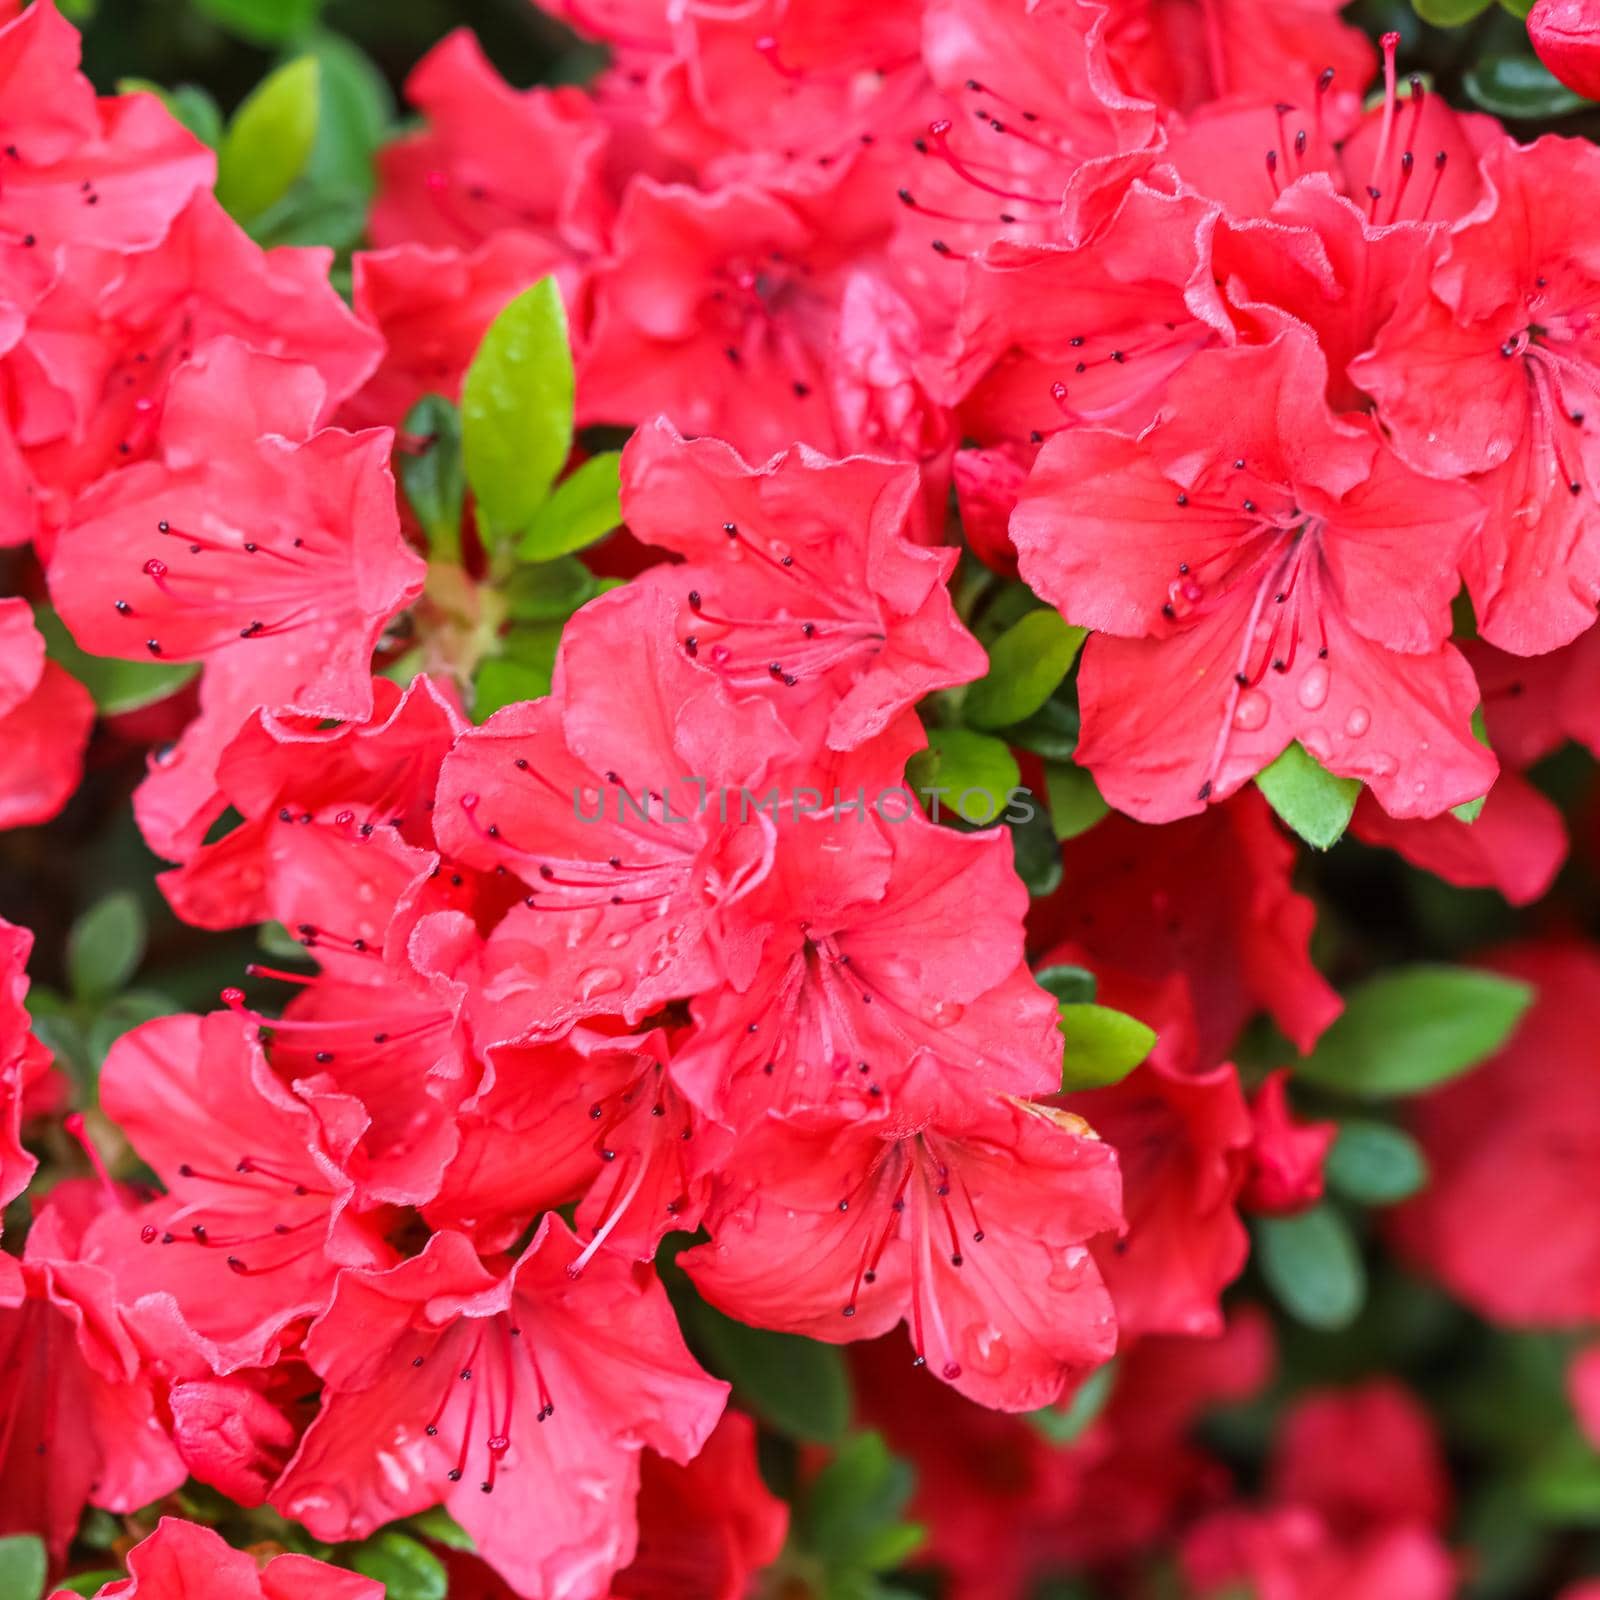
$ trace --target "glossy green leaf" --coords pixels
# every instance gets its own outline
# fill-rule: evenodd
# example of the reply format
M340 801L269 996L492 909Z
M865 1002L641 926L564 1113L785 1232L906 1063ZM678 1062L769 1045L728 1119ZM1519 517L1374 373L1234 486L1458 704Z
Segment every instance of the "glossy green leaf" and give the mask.
M242 103L225 133L219 154L217 198L237 220L251 222L284 197L305 170L310 159L318 129L321 69L314 57L302 56L272 71Z
M1325 1203L1293 1217L1259 1218L1256 1225L1256 1255L1263 1277L1284 1309L1308 1326L1325 1332L1346 1328L1359 1313L1366 1293L1366 1274L1358 1246L1342 1216Z
M350 190L369 198L376 188L375 156L395 117L394 97L381 71L359 48L340 35L319 31L306 42L305 53L317 60L320 70L319 120L316 139L305 173L311 184L327 190Z
M732 1383L740 1402L779 1432L804 1443L825 1444L840 1440L849 1425L853 1391L839 1347L794 1335L753 1328L728 1317L703 1302L691 1302L689 1326L711 1369Z
M801 1506L797 1530L806 1547L832 1571L869 1570L892 1554L892 1564L897 1565L910 1554L903 1535L886 1542L886 1531L898 1524L914 1483L909 1468L891 1453L880 1435L868 1432L848 1436L811 1484Z
M1500 117L1524 120L1542 120L1567 116L1592 104L1565 87L1532 55L1490 55L1479 60L1464 74L1463 89L1478 107Z
M1352 1201L1367 1206L1394 1205L1420 1191L1426 1184L1428 1172L1425 1156L1415 1140L1401 1129L1382 1122L1354 1120L1343 1123L1326 1159L1324 1171L1328 1186Z
M1070 765L1051 763L1046 767L1046 789L1053 827L1058 840L1064 842L1085 833L1108 814L1110 808L1101 795L1091 774L1085 769Z
M49 657L65 668L88 690L100 714L112 716L139 709L170 697L199 674L201 663L160 663L147 660L128 661L91 655L78 646L59 617L51 608L42 606L36 609L35 621L46 642Z
M448 1592L448 1574L438 1558L416 1539L393 1529L382 1531L347 1553L346 1562L353 1570L385 1584L386 1600L444 1600Z
M1093 973L1084 968L1071 965L1052 965L1039 969L1034 976L1039 985L1063 1004L1094 1004L1097 990L1097 981Z
M1014 868L1032 897L1041 898L1054 892L1061 883L1064 869L1060 844L1054 833L1047 808L1025 792L1016 795L1001 817L1011 836Z
M409 504L427 536L430 555L437 560L453 561L459 559L461 523L466 486L462 454L461 418L455 405L440 395L428 394L416 401L401 424L401 441L396 451L399 478Z
M138 967L144 953L147 936L145 914L136 896L127 891L116 891L100 899L77 919L69 933L67 944L67 965L72 991L80 999L102 999L117 992Z
M561 482L537 509L518 544L518 555L525 560L544 562L574 553L593 544L620 525L620 452L612 451L590 457Z
M1414 8L1423 21L1438 27L1456 27L1471 21L1487 9L1494 0L1413 0Z
M936 727L928 730L929 747L912 758L907 769L907 783L937 820L949 820L953 815L969 823L987 826L1003 814L1014 791L1020 786L1020 773L1015 759L1004 742L989 735L965 729Z
M1296 1075L1321 1087L1369 1100L1422 1092L1465 1071L1500 1049L1534 996L1529 984L1493 973L1461 967L1419 965L1389 970L1363 983L1346 997L1345 1010L1322 1036L1311 1055L1296 1065Z
M1068 1003L1060 1006L1060 1020L1064 1043L1062 1091L1102 1088L1121 1081L1146 1059L1157 1040L1156 1032L1138 1020L1114 1009L1096 1004Z
M1081 731L1081 719L1078 706L1063 690L1059 690L1033 714L1005 729L1007 744L1038 754L1051 762L1069 762L1076 753Z
M542 697L550 692L553 670L562 630L560 621L516 624L501 640L501 653L483 660L473 680L472 716L480 723L506 705Z
M547 562L523 563L514 569L503 588L508 615L516 621L564 621L589 600L601 593L610 581L598 579L578 558L567 556Z
M410 1525L419 1533L429 1540L450 1549L471 1552L476 1548L472 1538L442 1506L433 1508L410 1519Z
M321 0L194 0L195 9L229 31L252 43L264 46L280 45L303 34L314 22L320 9Z
M990 667L987 676L969 687L962 702L962 719L976 729L997 729L1017 723L1039 711L1070 670L1088 631L1068 624L1054 609L1046 608L1028 612L989 645Z
M529 526L570 452L573 422L574 376L564 309L555 279L547 277L507 304L486 332L464 380L462 403L465 467L490 542L514 536Z
M46 1551L42 1541L33 1535L0 1538L0 1594L7 1600L38 1600L44 1591L47 1569Z
M1050 1406L1028 1414L1028 1420L1053 1443L1064 1446L1075 1443L1103 1412L1115 1386L1116 1364L1113 1359L1093 1371L1082 1381L1065 1406Z
M1290 744L1281 755L1256 777L1256 783L1282 821L1302 839L1318 850L1327 850L1345 833L1361 789L1359 781L1331 775L1298 742Z

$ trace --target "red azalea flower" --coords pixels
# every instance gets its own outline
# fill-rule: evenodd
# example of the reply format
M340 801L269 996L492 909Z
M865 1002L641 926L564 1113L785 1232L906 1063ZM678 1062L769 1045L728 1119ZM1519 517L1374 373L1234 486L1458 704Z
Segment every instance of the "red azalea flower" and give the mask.
M406 98L426 117L426 127L389 143L379 156L380 191L369 226L377 247L418 246L470 251L494 235L508 231L533 235L552 251L596 250L606 234L610 211L604 175L608 129L585 93L573 87L516 91L493 69L469 29L457 29L435 46L406 79Z
M153 1534L131 1549L126 1558L129 1577L110 1582L95 1592L99 1600L180 1600L203 1591L207 1600L382 1600L383 1584L296 1553L281 1554L261 1564L252 1553L232 1548L214 1530L171 1517L162 1517Z
M754 460L801 440L828 451L839 445L824 379L848 262L858 260L866 241L829 232L775 192L743 182L706 192L638 177L628 186L617 221L612 252L595 270L592 281L593 313L578 359L578 422L632 424L660 412L686 434L713 434Z
M269 1368L249 1370L224 1377L201 1376L171 1385L167 1395L173 1442L190 1473L242 1507L260 1507L292 1455L315 1404L315 1378L301 1362L285 1358Z
M1572 1403L1582 1429L1596 1449L1600 1449L1600 1345L1592 1345L1576 1354L1569 1369L1568 1385Z
M857 457L836 463L800 446L754 468L716 439L687 442L664 421L636 432L623 455L623 510L634 536L682 556L686 564L660 568L649 579L682 599L676 630L686 652L718 673L736 693L768 692L786 712L819 696L828 704L827 741L832 749L851 750L875 735L926 694L983 676L984 653L956 617L946 585L957 554L913 543L907 536L918 489L916 469Z
M507 708L461 739L443 766L434 825L443 847L468 865L504 869L528 890L490 933L474 980L484 1003L474 1023L483 1042L559 1034L582 1016L610 1012L634 1021L667 1000L708 987L721 976L714 959L719 915L758 884L772 865L772 824L741 805L741 791L755 792L792 747L771 705L757 699L735 700L719 674L686 655L672 634L672 610L665 598L632 584L590 603L566 627L548 699Z
M1292 1215L1309 1207L1323 1196L1323 1162L1338 1132L1337 1124L1328 1121L1306 1122L1297 1119L1288 1102L1289 1068L1270 1072L1252 1100L1251 1113L1254 1125L1250 1149L1251 1171L1240 1200L1247 1209L1272 1215Z
M1491 196L1451 233L1448 253L1429 278L1415 280L1411 294L1351 374L1377 401L1382 422L1405 459L1438 476L1474 474L1490 512L1462 563L1483 638L1502 649L1526 656L1551 650L1591 627L1600 595L1600 461L1593 442L1600 387L1600 353L1591 308L1600 283L1583 230L1583 215L1566 201L1600 179L1600 154L1587 142L1549 136L1526 148L1501 138L1482 161Z
M21 1132L26 1096L31 1086L52 1069L49 1054L31 1032L31 1020L24 1004L30 983L25 972L33 941L31 933L0 918L0 1210L24 1192L37 1167L37 1160L21 1146Z
M934 1119L918 1121L911 1109L846 1131L834 1122L802 1127L769 1120L746 1131L707 1218L712 1239L679 1259L708 1299L738 1319L835 1343L876 1336L906 1321L918 1363L979 1403L1010 1411L1037 1410L1111 1355L1117 1336L1111 1302L1085 1242L1122 1223L1116 1155L1074 1114L1009 1098L941 1106Z
M1408 1255L1442 1280L1452 1293L1497 1323L1515 1327L1564 1326L1600 1320L1600 1229L1592 1202L1596 1164L1600 1159L1600 1098L1593 1090L1600 1059L1572 1023L1600 991L1600 956L1583 944L1551 944L1516 947L1494 960L1495 968L1534 984L1538 996L1505 1049L1476 1070L1412 1103L1412 1126L1425 1151L1431 1176L1428 1187L1395 1214L1396 1237ZM1537 1251L1516 1244L1537 1237Z
M207 661L200 717L154 772L140 817L153 848L177 860L190 856L222 804L215 788L215 761L248 712L263 705L321 718L362 721L372 710L370 654L387 620L420 592L424 566L401 539L384 431L355 435L316 428L327 402L326 386L313 368L257 355L232 338L219 338L173 376L161 425L157 458L112 474L87 493L55 549L49 572L52 598L81 644L100 655Z
M1600 14L1592 0L1538 0L1528 14L1528 33L1535 52L1552 74L1574 92L1591 100L1600 99Z
M0 27L0 144L5 156L3 189L0 193L0 239L8 246L45 253L70 243L123 251L155 244L190 197L213 182L216 157L175 120L156 97L142 93L97 100L89 80L78 71L81 37L50 0L40 0Z
M1153 0L1111 7L1108 45L1112 58L1138 91L1178 111L1190 112L1210 101L1235 96L1309 96L1319 75L1331 68L1349 93L1359 89L1372 75L1375 53L1364 34L1341 20L1339 0Z
M532 234L496 233L470 252L407 243L378 251L356 251L353 260L353 303L357 313L381 334L385 345L384 360L365 387L345 407L340 420L347 427L399 426L412 405L426 392L457 400L466 370L488 326L513 297L547 275L556 274L569 308L577 302L582 279L569 254ZM401 441L402 448L426 449L431 441Z
M105 1200L96 1184L59 1184L32 1223L20 1269L10 1256L0 1283L0 1533L43 1537L54 1563L63 1560L87 1503L129 1514L176 1490L187 1472L157 1419L149 1375L118 1313L111 1274L84 1257L84 1235Z
M1357 96L1366 78L1346 82L1324 62L1311 93L1292 103L1281 94L1262 95L1255 103L1221 100L1172 125L1162 157L1187 185L1219 203L1235 218L1266 217L1280 197L1309 177L1351 200L1372 225L1449 222L1466 215L1484 193L1477 166L1478 154L1505 137L1497 122L1487 116L1458 114L1413 75L1403 100L1398 91L1395 60L1399 34L1383 35L1384 91L1381 104L1363 115Z
M638 1546L633 1561L612 1580L611 1594L619 1600L681 1600L687 1593L709 1600L742 1600L755 1573L775 1560L783 1547L789 1521L788 1506L764 1486L756 1459L756 1432L748 1416L726 1410L700 1452L685 1466L648 1450L641 1457Z
M403 689L384 678L372 678L373 713L369 719L324 726L319 719L258 711L225 746L216 767L217 790L244 822L202 847L182 866L164 873L157 880L177 914L190 925L215 929L276 920L294 928L334 907L349 908L334 930L308 935L313 947L334 958L380 948L399 893L433 861L432 803L442 760L467 724L449 690L425 676Z
M1222 1329L1221 1292L1244 1268L1249 1242L1237 1209L1250 1165L1251 1121L1234 1066L1227 1064L1194 1074L1152 1060L1113 1088L1067 1096L1060 1102L1089 1120L1116 1153L1123 1176L1126 1228L1116 1241L1101 1241L1095 1252L1116 1308L1118 1323L1127 1335L1172 1334L1213 1337Z
M34 625L31 607L21 598L0 598L0 740L7 752L5 773L0 776L0 829L39 824L55 816L75 791L82 774L83 756L95 718L95 708L89 692L58 664L45 659L45 641Z
M1511 905L1529 905L1541 899L1550 888L1568 854L1568 835L1560 809L1518 772L1503 770L1477 819L1469 824L1447 813L1436 818L1399 820L1389 817L1368 794L1360 798L1352 822L1352 833L1365 843L1390 847L1410 863L1460 888L1496 888Z
M1061 1048L1056 1003L1034 981L1023 960L1024 889L1014 872L1009 840L998 830L968 836L938 828L918 814L892 824L817 817L780 830L774 874L741 910L745 922L764 925L765 941L751 982L701 992L694 1004L696 1027L673 1061L672 1074L704 1112L746 1129L770 1112L795 1113L821 1106L842 1117L861 1117L891 1105L914 1074L924 1095L1044 1094L1059 1085Z
M1168 381L1193 354L1232 335L1230 323L1213 286L1210 253L1217 208L1193 195L1172 196L1135 181L1104 228L1074 249L1055 244L996 242L968 265L959 315L941 376L940 394L956 408L964 432L983 442L1038 440L1067 426L1107 421L1138 429L1154 418Z
M174 1309L199 1341L204 1362L219 1375L275 1360L289 1324L325 1309L341 1265L383 1266L393 1259L377 1225L348 1211L352 1186L340 1166L366 1121L362 1108L347 1097L323 1096L314 1107L302 1103L272 1074L250 1026L225 1013L162 1018L136 1028L113 1045L101 1077L102 1104L165 1183L167 1195L130 1211L107 1210L88 1230L85 1252L112 1275L136 1332Z
M508 1248L540 1210L580 1201L575 1219L587 1242L573 1269L576 1274L602 1248L641 1260L651 1260L664 1233L697 1228L709 1185L703 1170L722 1154L726 1136L696 1113L668 1075L669 1045L663 1033L615 1036L576 1029L557 1044L494 1047L487 1053L481 1086L463 1104L459 1115L460 1151L449 1164L442 1189L426 1210L431 1225L467 1231L481 1247Z
M1084 729L1078 753L1111 804L1145 821L1172 821L1236 791L1296 739L1330 771L1364 780L1391 816L1432 816L1487 792L1498 768L1469 727L1478 694L1465 660L1448 644L1457 561L1482 518L1481 504L1468 487L1423 479L1390 454L1372 428L1333 418L1323 399L1326 367L1312 342L1287 332L1271 345L1198 355L1173 383L1161 417L1138 439L1095 429L1063 431L1045 445L1011 523L1023 575L1070 619L1102 631L1087 644L1079 679Z
M307 363L320 373L327 388L316 420L319 424L368 377L380 357L380 341L352 315L326 281L331 253L322 249L260 249L208 194L192 198L157 247L133 253L75 248L64 251L61 273L32 312L24 335L6 358L12 424L28 480L13 492L32 502L51 534L71 517L74 499L103 474L149 456L158 443L164 404L174 371L214 336L235 335L260 355Z
M1309 947L1315 916L1313 904L1291 886L1296 851L1258 792L1248 791L1202 815L1153 830L1114 814L1063 847L1064 887L1029 911L1032 942L1046 951L1038 965L1080 962L1099 974L1113 969L1144 984L1159 983L1179 972L1191 991L1194 1038L1193 1057L1178 1064L1208 1068L1223 1059L1246 1021L1264 1010L1304 1053L1342 1009L1339 998L1311 961ZM1077 946L1078 952L1053 948L1062 942Z
M698 1453L722 1409L728 1388L699 1371L684 1347L663 1290L645 1270L603 1253L575 1283L567 1271L581 1247L560 1219L547 1215L526 1251L503 1278L486 1269L460 1234L436 1233L423 1253L382 1274L346 1273L307 1343L307 1357L325 1381L322 1409L274 1493L273 1504L324 1540L362 1539L380 1525L443 1501L488 1563L528 1600L597 1600L635 1551L639 1454L645 1444L680 1463Z

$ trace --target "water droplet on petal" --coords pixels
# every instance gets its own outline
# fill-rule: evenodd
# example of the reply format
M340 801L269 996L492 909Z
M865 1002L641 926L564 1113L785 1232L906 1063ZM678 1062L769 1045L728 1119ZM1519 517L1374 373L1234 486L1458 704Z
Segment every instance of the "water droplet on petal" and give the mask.
M924 999L919 1008L919 1014L924 1022L933 1027L942 1028L952 1026L959 1021L964 1014L964 1006L957 1002L929 997Z
M1267 695L1258 689L1247 689L1240 694L1234 714L1234 726L1246 731L1256 731L1264 726L1270 714L1271 703Z
M616 967L598 966L586 970L579 974L577 981L577 994L579 999L585 1000L613 992L623 986L624 975Z
M1348 736L1355 738L1363 736L1370 726L1370 712L1363 706L1355 706L1350 711L1345 724L1345 731Z
M1319 661L1312 664L1302 677L1297 693L1302 706L1310 710L1318 709L1325 703L1329 690L1329 673L1327 667Z

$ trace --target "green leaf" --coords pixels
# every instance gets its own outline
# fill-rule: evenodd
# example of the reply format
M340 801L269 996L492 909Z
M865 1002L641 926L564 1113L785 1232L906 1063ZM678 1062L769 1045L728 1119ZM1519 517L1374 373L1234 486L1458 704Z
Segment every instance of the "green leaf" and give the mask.
M1532 56L1491 55L1482 58L1464 73L1463 89L1478 107L1500 117L1522 120L1541 120L1566 116L1588 107L1590 102L1568 89Z
M461 395L466 474L477 500L480 520L487 523L486 543L527 529L570 452L573 422L574 376L564 309L555 279L547 277L511 301L490 325L467 372Z
M1327 850L1342 836L1351 818L1361 786L1357 780L1332 776L1298 742L1290 744L1281 755L1256 777L1256 783L1282 821L1302 839L1318 850Z
M972 824L987 825L995 821L1006 808L1010 795L1020 786L1020 770L1008 747L1000 739L965 728L936 728L928 729L929 748L912 757L907 770L907 784L927 803L935 821L953 814Z
M1494 0L1412 0L1415 11L1423 21L1438 27L1456 27L1471 21L1487 9Z
M517 547L520 558L541 563L576 552L594 543L620 525L620 452L612 451L592 456L561 481L536 511Z
M1476 822L1484 807L1487 797L1487 791L1484 795L1451 808L1451 815L1463 823L1469 825ZM1488 748L1490 744L1483 708L1481 704L1474 711L1472 719L1472 731L1479 743Z
M1065 1041L1062 1091L1102 1088L1119 1082L1145 1060L1158 1039L1155 1032L1137 1019L1099 1004L1067 1003L1060 1007L1061 1030Z
M39 606L34 619L46 641L48 656L69 671L89 692L102 716L113 716L138 709L170 697L198 674L202 663L158 663L144 660L128 661L91 655L77 644L57 614L49 607Z
M1007 809L1003 819L1011 834L1014 868L1032 896L1038 898L1051 894L1060 885L1064 870L1061 850L1046 809L1026 795L1020 795Z
M221 143L216 191L218 199L239 222L251 222L284 197L307 166L315 142L319 118L320 64L311 56L302 56L276 69L259 84L238 108Z
M550 692L554 664L562 632L561 622L517 624L500 641L502 653L483 660L474 678L472 708L474 719L480 723L508 704L539 698Z
M879 1434L868 1432L852 1435L841 1444L829 1464L813 1480L802 1505L797 1529L806 1548L819 1557L831 1572L873 1571L875 1562L890 1558L893 1565L900 1565L912 1552L904 1547L904 1537L885 1539L886 1531L897 1524L914 1484L908 1466L893 1456Z
M69 932L67 944L67 966L73 994L80 999L102 999L117 992L137 968L143 956L147 934L144 912L136 896L128 891L115 891L101 899L78 918Z
M1093 1370L1079 1385L1065 1407L1052 1406L1027 1414L1029 1421L1054 1444L1065 1445L1075 1443L1101 1414L1110 1398L1115 1382L1116 1364L1114 1359Z
M0 1539L0 1592L9 1600L38 1600L44 1591L47 1568L46 1552L41 1540L31 1534Z
M403 1533L391 1529L382 1531L347 1553L346 1562L353 1570L385 1584L386 1600L445 1600L448 1590L448 1574L438 1558L417 1540Z
M1525 21L1532 8L1533 0L1498 0L1504 10L1520 20Z
M455 561L460 557L460 531L466 484L462 458L462 432L460 414L452 402L436 394L426 394L415 403L402 421L401 432L405 445L396 451L400 481L408 502L427 536L430 555L438 560Z
M1328 1186L1352 1201L1365 1206L1388 1206L1404 1200L1424 1188L1428 1175L1426 1159L1416 1141L1404 1131L1386 1123L1353 1119L1342 1124L1324 1165Z
M712 1369L732 1383L740 1399L759 1417L784 1435L806 1443L833 1443L843 1436L850 1422L853 1392L840 1348L799 1336L754 1328L729 1318L704 1302L691 1302L690 1326Z
M1010 745L1031 751L1053 762L1069 762L1077 751L1081 728L1081 717L1074 699L1063 690L1053 695L1032 715L1006 729L1005 738Z
M514 569L503 588L508 613L514 621L564 621L603 590L607 581L599 580L578 558L567 556L548 562L525 563Z
M1053 826L1057 839L1064 842L1087 832L1109 812L1109 807L1101 795L1092 776L1086 769L1051 762L1046 767L1046 790Z
M1326 1203L1291 1218L1260 1218L1256 1224L1257 1254L1262 1275L1285 1310L1310 1327L1326 1332L1347 1328L1361 1310L1366 1288L1365 1269L1356 1243L1344 1219Z
M430 1509L410 1519L410 1525L426 1538L447 1548L474 1553L476 1548L473 1539L442 1506Z
M1534 996L1531 986L1514 979L1474 969L1436 965L1417 965L1387 971L1365 982L1347 996L1345 1009L1320 1039L1312 1054L1297 1065L1296 1075L1320 1087L1367 1099L1381 1099L1423 1091L1462 1073L1501 1048Z
M320 68L319 118L316 137L304 178L324 191L351 191L368 200L376 189L375 156L388 134L395 115L395 99L383 74L359 48L341 35L319 31L306 42L305 53L315 58Z
M962 719L978 729L997 729L1017 723L1039 711L1070 670L1088 631L1068 624L1056 610L1046 608L1028 612L989 646L990 668L985 678L970 686L962 702Z
M320 8L321 0L194 0L195 9L235 35L257 45L268 46L280 45L306 31L314 21Z
M1035 974L1035 981L1062 1004L1091 1005L1096 999L1097 981L1093 973L1082 967L1062 964L1041 968Z

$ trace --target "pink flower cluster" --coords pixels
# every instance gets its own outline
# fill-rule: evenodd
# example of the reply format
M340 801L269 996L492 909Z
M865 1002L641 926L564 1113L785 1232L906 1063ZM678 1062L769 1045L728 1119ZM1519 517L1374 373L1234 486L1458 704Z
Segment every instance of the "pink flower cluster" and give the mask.
M888 1433L925 1461L924 1491L967 1596L1007 1593L948 1437L969 1428L1022 1450L1013 1413L1055 1405L1124 1344L1132 1370L1094 1445L1115 1517L1058 1463L1027 1467L1041 1548L1077 1554L1132 1548L1215 1471L1175 1444L1194 1407L1269 1361L1218 1307L1248 1252L1241 1210L1288 1215L1318 1198L1331 1127L1297 1120L1277 1073L1249 1099L1227 1052L1262 1010L1308 1049L1340 1004L1308 958L1312 908L1289 884L1294 851L1249 783L1292 743L1365 789L1355 828L1453 880L1536 898L1566 851L1561 817L1517 773L1569 732L1596 746L1594 625L1600 593L1600 261L1578 193L1600 184L1594 148L1554 137L1527 147L1397 75L1327 0L884 0L876 5L571 0L558 14L612 49L593 89L511 90L463 32L441 43L408 85L423 124L390 146L349 310L319 249L257 247L215 200L213 158L147 94L96 99L53 0L0 7L0 541L32 544L59 618L92 655L195 666L133 803L174 911L206 930L282 923L316 970L256 969L211 1012L146 1022L111 1048L86 1148L130 1147L160 1183L72 1180L41 1196L20 1257L0 1257L0 1530L44 1532L59 1561L87 1504L132 1512L196 1477L243 1506L269 1505L332 1546L443 1503L512 1595L687 1595L663 1545L718 1552L692 1593L735 1595L782 1542L785 1515L756 1479L752 1430L690 1353L653 1262L668 1233L705 1233L677 1262L704 1300L739 1321L839 1344L907 1331L861 1356ZM486 326L516 292L553 273L574 326L579 424L628 427L622 494L634 575L567 623L548 694L472 726L448 673L390 678L429 570L394 493L395 428L422 393L455 394ZM1078 760L1120 816L1065 848L1065 889L1030 908L1005 831L959 832L869 798L903 790L925 697L983 678L986 657L953 606L944 509L953 493L970 547L1083 628ZM1183 1559L1198 1594L1249 1577L1265 1596L1444 1596L1452 1581L1433 1446L1405 1397L1382 1387L1299 1411L1263 1503L1195 1523ZM1550 1186L1496 1199L1508 1109L1481 1115L1482 1078L1422 1114L1441 1180L1402 1231L1463 1293L1542 1316L1481 1228L1573 1238L1545 1311L1595 1320L1600 1232L1561 1207L1593 1177L1539 1165L1558 1085L1506 1070L1514 1119ZM0 825L47 819L76 787L94 708L45 648L24 600L0 601ZM376 1585L286 1555L265 1568L169 1521L106 1592L162 1600L198 1569L219 1596L366 1600ZM1159 1029L1152 1059L1119 1085L1064 1096L1058 1008L1027 955L1094 970L1101 998ZM0 1199L29 1183L23 1124L59 1111L59 1087L22 1011L28 936L6 925L0 1009ZM1351 1441L1383 1436L1404 1462L1394 1496L1345 1473ZM1593 955L1524 958L1593 997ZM1452 643L1452 601L1464 581L1477 637Z

